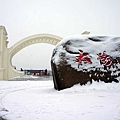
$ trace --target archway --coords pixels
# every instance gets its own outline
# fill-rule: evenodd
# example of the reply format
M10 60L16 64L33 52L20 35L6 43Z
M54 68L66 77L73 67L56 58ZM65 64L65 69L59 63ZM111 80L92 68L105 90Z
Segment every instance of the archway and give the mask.
M12 59L14 55L24 48L30 45L40 43L46 43L50 44L55 45L63 39L61 37L49 34L38 34L36 35L30 36L21 40L15 44L11 47L9 48L8 57L8 79L13 78L17 76L23 75L25 73L15 70L14 67L12 65Z
M53 50L55 47L56 46L46 43L36 43L38 44L33 44L26 47L21 50L13 56L12 61L12 65L16 68L14 69L21 70L21 68L24 70L45 70L43 69L51 70L51 58Z

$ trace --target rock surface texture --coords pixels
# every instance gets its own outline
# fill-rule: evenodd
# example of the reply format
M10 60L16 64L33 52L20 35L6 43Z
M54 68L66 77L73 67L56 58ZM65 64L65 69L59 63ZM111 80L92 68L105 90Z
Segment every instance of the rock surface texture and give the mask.
M51 60L51 64L53 76L54 86L55 89L60 90L71 87L76 84L80 83L80 85L84 85L85 84L89 81L91 84L93 80L96 81L103 81L107 83L112 82L119 82L120 80L120 37L110 36L94 36L90 35L92 36L75 36L64 39L56 46L53 52Z

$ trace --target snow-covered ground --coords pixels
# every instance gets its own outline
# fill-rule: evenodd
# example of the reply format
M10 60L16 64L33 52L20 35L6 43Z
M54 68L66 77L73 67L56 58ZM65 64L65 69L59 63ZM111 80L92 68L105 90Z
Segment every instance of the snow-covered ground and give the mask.
M47 79L38 81L38 80L34 81L30 81L28 77L26 81L0 81L0 116L8 120L120 120L120 83L113 83L93 82L93 84L88 84L84 86L76 85L75 84L72 88L64 89L66 90L57 91L55 90L53 85L53 81L48 79L52 79L53 78L47 78Z

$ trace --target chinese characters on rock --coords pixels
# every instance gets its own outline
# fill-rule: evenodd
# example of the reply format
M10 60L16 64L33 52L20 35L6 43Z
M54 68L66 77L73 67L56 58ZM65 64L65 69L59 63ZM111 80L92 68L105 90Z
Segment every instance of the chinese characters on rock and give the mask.
M106 51L103 51L101 54L101 52L97 54L98 58L96 59L100 60L100 63L106 66L111 66L113 62L112 58L108 55L107 56ZM79 50L79 56L76 56L76 62L78 62L78 68L81 63L82 66L82 63L86 62L92 64L92 62L90 58L89 57L89 53L83 52L83 50ZM119 60L117 60L120 65L120 58L117 59Z

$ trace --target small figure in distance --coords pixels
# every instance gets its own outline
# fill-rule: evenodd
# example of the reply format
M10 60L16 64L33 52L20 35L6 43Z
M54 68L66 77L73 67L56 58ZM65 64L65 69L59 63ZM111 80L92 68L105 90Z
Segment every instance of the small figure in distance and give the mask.
M23 71L22 67L21 70L22 71Z

